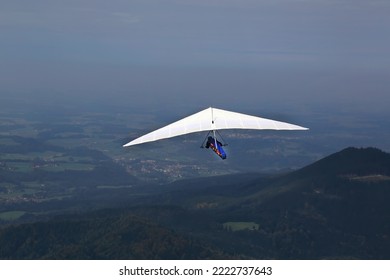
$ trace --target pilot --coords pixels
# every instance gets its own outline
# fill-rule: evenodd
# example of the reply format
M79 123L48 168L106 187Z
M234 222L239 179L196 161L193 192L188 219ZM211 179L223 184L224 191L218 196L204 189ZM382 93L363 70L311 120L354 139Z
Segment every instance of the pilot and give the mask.
M206 144L206 148L209 148L210 147L210 143L211 144L215 145L215 141L213 137L211 136L209 136ZM217 140L217 144L220 146L222 146L222 143Z

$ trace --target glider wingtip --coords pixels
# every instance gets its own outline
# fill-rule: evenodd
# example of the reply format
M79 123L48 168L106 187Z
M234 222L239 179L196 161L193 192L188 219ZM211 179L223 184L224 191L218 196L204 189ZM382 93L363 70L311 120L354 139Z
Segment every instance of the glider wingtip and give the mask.
M309 128L300 126L298 126L297 130L309 130Z

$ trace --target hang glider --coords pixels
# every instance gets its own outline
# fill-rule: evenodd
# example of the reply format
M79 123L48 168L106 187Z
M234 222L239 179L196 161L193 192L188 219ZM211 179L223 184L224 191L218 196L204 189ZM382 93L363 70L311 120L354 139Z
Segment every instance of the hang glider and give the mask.
M292 124L254 116L219 109L210 107L206 109L151 132L136 139L122 146L127 147L134 145L145 143L178 136L203 131L213 132L214 145L208 145L213 147L219 151L219 147L223 152L224 156L218 155L223 159L227 157L222 148L223 145L216 139L216 131L228 129L244 129L267 130L307 130L307 128Z

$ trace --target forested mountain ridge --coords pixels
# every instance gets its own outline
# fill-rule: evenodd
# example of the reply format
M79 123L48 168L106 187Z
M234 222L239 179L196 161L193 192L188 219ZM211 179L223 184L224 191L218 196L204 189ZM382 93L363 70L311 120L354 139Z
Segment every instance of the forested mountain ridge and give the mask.
M244 198L224 211L228 211L231 220L249 220L258 224L263 236L255 236L251 244L257 243L260 249L269 249L269 253L261 252L271 258L302 258L307 259L328 258L386 259L390 258L390 203L390 154L373 148L347 148L299 170L263 183L253 184L258 186L259 190L251 195Z
M40 222L7 227L0 232L0 259L206 259L210 258L214 259L229 258L227 254L214 247L185 236L124 211L98 211L91 214L76 216L63 217L47 222Z
M251 174L230 175L205 179L187 180L164 186L153 194L136 198L140 203L119 208L63 217L55 217L45 222L8 226L0 230L0 258L7 259L180 259L212 259L217 258L254 259L390 259L390 171L390 154L373 148L347 148L299 170L287 174L270 176Z
M390 175L390 154L382 151L376 148L358 148L350 147L328 156L296 172L297 176L302 176L302 174L313 176L318 176L323 175L327 176L332 175L356 175L360 176L375 175Z

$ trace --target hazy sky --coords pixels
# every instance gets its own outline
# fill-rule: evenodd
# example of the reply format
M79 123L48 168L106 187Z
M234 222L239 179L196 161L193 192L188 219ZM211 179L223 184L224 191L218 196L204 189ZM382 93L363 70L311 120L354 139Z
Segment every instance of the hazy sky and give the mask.
M368 110L387 110L390 98L390 1L386 0L157 0L69 0L65 1L47 0L0 0L0 93L3 97L16 94L43 95L49 98L80 95L92 100L110 100L124 105L161 106L192 106L205 107L210 105L232 109L236 106L264 108L280 104L282 111L290 107L296 110L311 110L310 106L337 105Z

